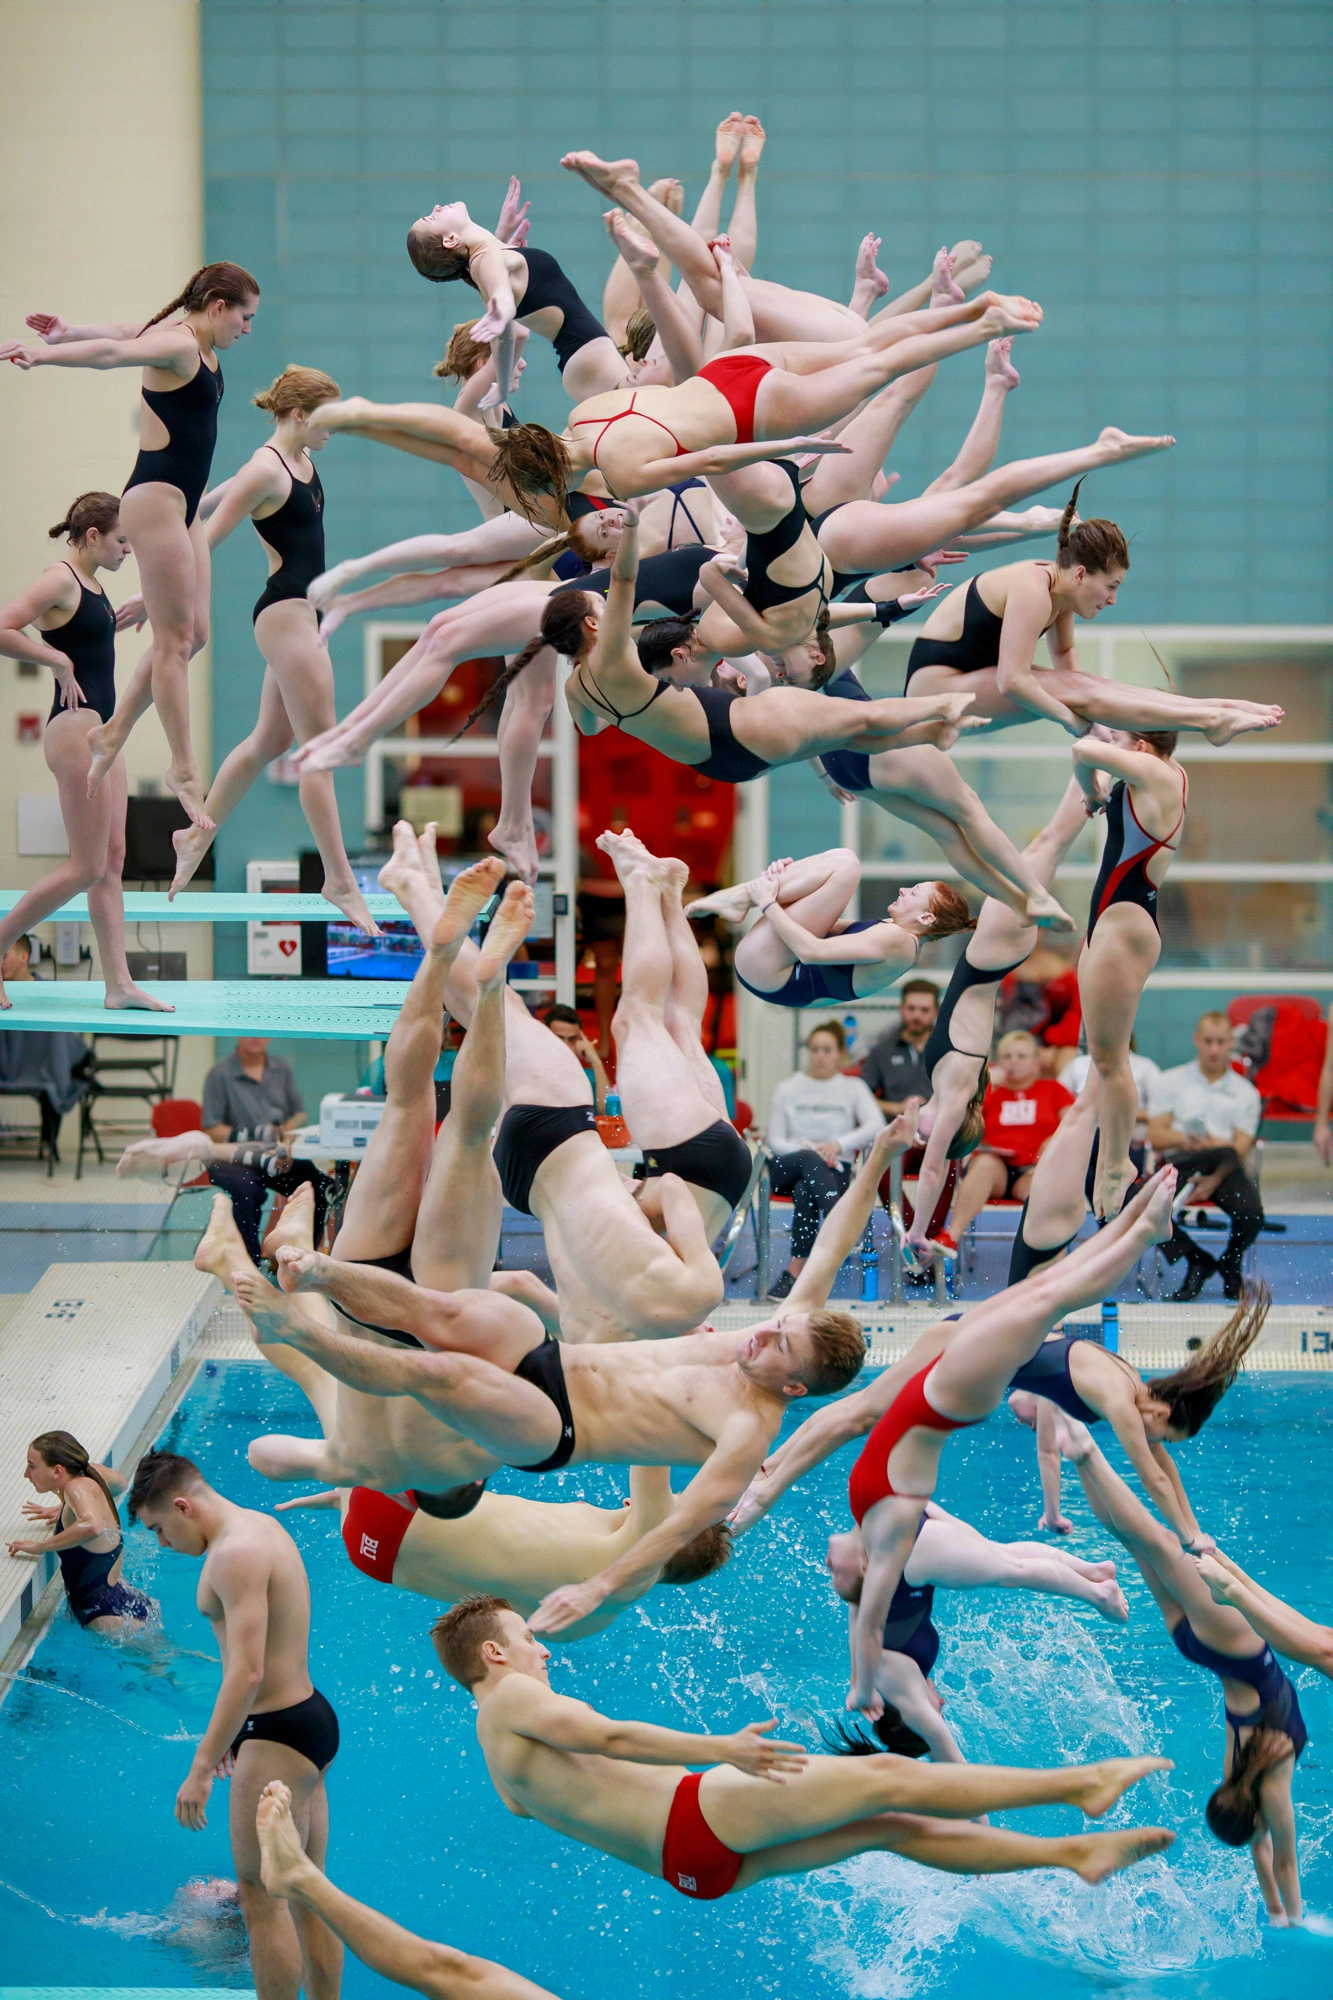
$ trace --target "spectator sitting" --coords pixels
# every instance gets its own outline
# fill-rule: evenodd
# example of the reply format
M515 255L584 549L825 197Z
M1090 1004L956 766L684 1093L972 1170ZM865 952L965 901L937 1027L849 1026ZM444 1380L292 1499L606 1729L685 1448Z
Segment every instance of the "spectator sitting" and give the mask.
M931 1095L930 1079L923 1062L923 1052L938 1013L938 987L927 978L910 978L898 990L900 1024L874 1043L861 1065L861 1075L882 1110L895 1117L910 1096L926 1101Z
M610 1087L607 1071L598 1050L586 1037L579 1014L573 1007L555 1002L541 1014L540 1018L556 1036L569 1046L585 1070L590 1074L594 1091L594 1111L599 1116L605 1113L607 1092Z
M1043 934L1028 959L1007 976L1001 986L996 1013L996 1032L1003 1034L1024 1029L1034 1034L1043 1046L1042 1075L1060 1075L1080 1041L1081 1023L1076 964L1056 949Z
M15 982L34 981L37 977L31 967L32 937L22 932L14 941L0 960L0 981L6 986Z
M1169 1261L1188 1260L1184 1279L1171 1302L1193 1301L1214 1272L1220 1274L1225 1297L1237 1300L1241 1294L1243 1255L1262 1230L1264 1217L1258 1190L1242 1164L1252 1148L1261 1117L1261 1097L1254 1085L1231 1069L1232 1027L1225 1013L1210 1011L1200 1016L1193 1038L1197 1060L1162 1072L1149 1097L1149 1139L1159 1158L1178 1167L1182 1184L1192 1180L1190 1199L1212 1201L1230 1217L1231 1233L1220 1258L1215 1259L1175 1224L1162 1250Z
M305 1113L292 1068L284 1059L270 1056L267 1038L239 1038L232 1055L215 1064L205 1079L202 1115L203 1128L215 1147L224 1147L231 1157L213 1156L206 1170L211 1184L230 1196L238 1229L253 1260L260 1259L259 1222L267 1192L289 1195L300 1185L311 1184L315 1197L315 1244L321 1241L327 1214L327 1182L310 1161L293 1161L286 1153L286 1141L305 1123Z
M946 1253L955 1254L965 1233L987 1202L998 1200L1025 1200L1031 1187L1032 1169L1074 1098L1062 1083L1041 1075L1042 1050L1034 1034L1019 1029L1000 1038L996 1061L1003 1082L990 1084L984 1102L984 1133L956 1193L951 1231L941 1231L937 1239Z
M841 1022L829 1021L814 1027L807 1041L809 1072L796 1071L775 1088L769 1111L768 1140L774 1155L769 1169L773 1193L792 1197L794 1206L790 1261L784 1273L771 1286L770 1297L785 1298L802 1269L824 1218L850 1183L855 1155L869 1144L886 1120L865 1082L842 1072L848 1042Z

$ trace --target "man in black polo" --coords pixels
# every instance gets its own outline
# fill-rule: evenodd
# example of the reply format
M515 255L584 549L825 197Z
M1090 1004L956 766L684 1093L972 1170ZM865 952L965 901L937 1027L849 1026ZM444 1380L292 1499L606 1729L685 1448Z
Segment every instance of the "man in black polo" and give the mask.
M901 1018L899 1027L876 1042L861 1065L861 1077L887 1114L896 1117L909 1097L916 1097L924 1101L932 1095L930 1081L921 1058L938 1012L938 987L926 978L907 979L898 991Z

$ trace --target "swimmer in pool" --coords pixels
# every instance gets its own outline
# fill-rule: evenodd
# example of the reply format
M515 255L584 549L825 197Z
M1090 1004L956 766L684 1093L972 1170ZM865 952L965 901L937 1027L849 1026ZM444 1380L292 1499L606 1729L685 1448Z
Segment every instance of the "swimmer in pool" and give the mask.
M579 1501L553 1503L479 1490L468 1513L444 1520L419 1506L411 1494L388 1495L361 1487L279 1502L276 1510L339 1507L342 1539L352 1564L366 1575L439 1602L452 1603L477 1594L504 1590L528 1616L560 1583L595 1576L668 1516L673 1500L668 1469L636 1467L629 1471L629 1497L620 1507L606 1508ZM730 1530L721 1522L703 1531L646 1584L690 1584L724 1566L730 1555ZM603 1631L642 1591L608 1600L590 1619L560 1632L561 1642L577 1641Z
M405 1396L518 1469L541 1471L583 1461L688 1465L700 1469L660 1525L593 1578L549 1594L536 1614L544 1629L560 1633L592 1616L608 1598L648 1588L655 1573L698 1536L725 1518L759 1467L792 1401L808 1394L832 1394L855 1378L865 1358L865 1335L852 1315L825 1307L839 1270L865 1230L887 1163L908 1144L910 1124L902 1118L879 1133L858 1176L824 1222L809 1258L780 1315L738 1337L704 1328L682 1341L570 1347L547 1337L537 1313L518 1305L502 1342L489 1331L483 1349L467 1294L445 1299L390 1276L283 1248L279 1256L304 1289L295 1298L275 1289L257 1273L232 1280L267 1352L296 1353L371 1396ZM401 1319L441 1353L394 1352L339 1336L311 1310L332 1286L370 1320Z
M265 1888L271 1899L287 1901L307 1917L321 1923L362 1962L381 1977L436 2000L556 2000L553 1994L501 1965L419 1937L335 1887L308 1853L292 1816L290 1787L277 1779L265 1787L258 1802L255 1827Z
M333 1707L311 1682L308 1666L310 1599L306 1573L296 1546L282 1527L265 1515L237 1506L210 1486L192 1461L171 1453L148 1452L137 1465L127 1509L167 1549L204 1560L197 1591L197 1605L212 1626L223 1662L222 1682L207 1726L176 1796L175 1817L185 1829L202 1830L215 1776L232 1779L229 1816L231 1848L258 1994L297 1993L302 1983L311 2000L337 2000L343 1954L338 1940L307 1912L289 1913L263 1889L254 1817L260 1793L272 1779L281 1778L292 1790L301 1840L314 1861L324 1860L329 1823L324 1775L339 1750L339 1728Z
M19 1539L8 1541L9 1556L38 1558L50 1553L58 1554L70 1612L80 1625L105 1637L138 1638L158 1609L156 1602L123 1581L123 1538L115 1494L124 1490L125 1480L109 1468L91 1460L85 1448L67 1431L50 1431L37 1436L28 1446L24 1477L37 1493L55 1495L53 1507L26 1501L23 1516L53 1530L44 1541Z
M971 1823L977 1813L1051 1802L1070 1803L1097 1818L1136 1781L1166 1765L1161 1758L1128 1758L1052 1771L926 1765L888 1754L850 1760L814 1754L766 1735L774 1723L755 1722L732 1734L713 1736L604 1717L584 1702L554 1693L548 1682L548 1651L506 1600L488 1595L456 1604L431 1630L442 1666L476 1701L478 1738L492 1782L507 1808L666 1882L693 1900L713 1900L779 1875L804 1874L868 1851L893 1851L945 1872L971 1874L1061 1866L1094 1883L1173 1842L1166 1829L1142 1828L1045 1840Z
M1230 1847L1249 1847L1269 1920L1275 1927L1297 1926L1303 1921L1291 1780L1308 1738L1295 1689L1265 1641L1238 1610L1216 1603L1196 1566L1108 1464L1085 1425L1061 1414L1056 1423L1059 1447L1075 1466L1094 1515L1121 1541L1139 1567L1175 1646L1185 1659L1220 1680L1224 1702L1224 1781L1210 1797L1205 1815L1212 1833Z
M927 1505L886 1620L876 1687L885 1704L922 1737L936 1762L962 1763L966 1761L942 1713L943 1703L931 1677L942 1645L932 1617L935 1588L967 1590L997 1588L1032 1591L1088 1603L1111 1622L1125 1624L1128 1614L1124 1595L1116 1582L1114 1562L1089 1563L1033 1542L997 1543L932 1503ZM849 1606L849 1633L854 1640L867 1556L860 1535L837 1532L829 1537L826 1564L835 1591Z

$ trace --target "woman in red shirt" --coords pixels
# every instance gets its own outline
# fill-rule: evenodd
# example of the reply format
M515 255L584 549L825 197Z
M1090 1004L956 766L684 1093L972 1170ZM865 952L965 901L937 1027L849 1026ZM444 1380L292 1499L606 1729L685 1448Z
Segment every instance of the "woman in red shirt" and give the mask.
M942 1233L939 1241L954 1252L969 1226L989 1200L1025 1200L1031 1184L1031 1173L1047 1141L1074 1100L1063 1084L1040 1075L1041 1049L1034 1036L1020 1029L1001 1038L996 1058L1003 1082L991 1085L984 1100L984 1135L958 1188L951 1217L952 1230Z

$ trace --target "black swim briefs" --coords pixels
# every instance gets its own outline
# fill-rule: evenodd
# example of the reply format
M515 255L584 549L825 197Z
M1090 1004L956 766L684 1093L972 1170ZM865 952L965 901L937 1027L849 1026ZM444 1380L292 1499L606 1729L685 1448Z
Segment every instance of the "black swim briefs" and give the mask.
M564 1376L560 1343L547 1332L542 1344L525 1355L514 1371L515 1375L530 1383L548 1397L560 1417L562 1428L560 1441L549 1457L536 1464L510 1467L519 1472L540 1473L559 1469L567 1464L573 1453L576 1441L573 1417Z
M230 1747L234 1757L247 1742L270 1741L285 1744L304 1757L321 1773L333 1761L339 1749L340 1735L336 1714L326 1697L317 1689L303 1701L281 1709L249 1715Z
M565 1141L586 1131L596 1134L596 1119L591 1105L553 1107L515 1104L503 1116L493 1151L506 1202L521 1213L532 1214L529 1203L533 1179L540 1166Z
M645 1179L670 1173L722 1197L733 1210L743 1197L749 1184L753 1163L749 1149L729 1120L719 1119L680 1145L644 1150Z

